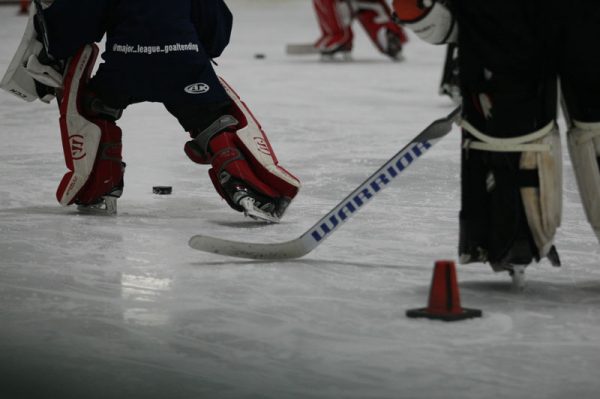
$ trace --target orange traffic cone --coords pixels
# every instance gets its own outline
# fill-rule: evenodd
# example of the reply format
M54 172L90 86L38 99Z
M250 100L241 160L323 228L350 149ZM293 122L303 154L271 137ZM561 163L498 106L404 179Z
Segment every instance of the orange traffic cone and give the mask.
M29 10L30 1L28 0L20 0L20 8L19 12L21 15L25 15L28 14Z
M436 261L430 291L428 308L412 309L407 311L406 316L413 318L421 318L440 319L446 321L455 321L482 316L482 311L477 309L469 309L461 307L459 292L457 281L455 263L452 261L443 260L441 261Z

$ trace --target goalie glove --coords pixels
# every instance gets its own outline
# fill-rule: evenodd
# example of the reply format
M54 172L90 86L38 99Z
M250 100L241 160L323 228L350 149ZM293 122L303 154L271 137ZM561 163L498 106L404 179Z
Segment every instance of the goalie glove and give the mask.
M34 48L34 52L28 57L25 67L26 71L33 79L42 84L52 88L62 88L63 82L64 62L60 60L55 60L48 52L48 36L43 10L51 6L54 0L41 0L34 2L35 14L33 18L34 28L37 35L32 40Z
M454 17L443 1L431 0L394 0L393 5L395 22L415 32L415 34L425 41L432 44L442 44L456 41L458 28Z
M30 14L24 34L18 47L0 83L0 88L28 102L38 99L49 104L55 96L55 88L62 86L62 79L63 62L57 62L48 57L44 49L44 20L38 6L44 9L52 4L52 0L43 0L32 3L35 11Z

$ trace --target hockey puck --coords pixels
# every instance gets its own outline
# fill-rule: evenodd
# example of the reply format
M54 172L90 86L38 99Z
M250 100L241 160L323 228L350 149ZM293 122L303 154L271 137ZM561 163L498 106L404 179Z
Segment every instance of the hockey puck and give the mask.
M263 53L255 53L254 56L255 59L265 59L266 57L267 56Z
M153 193L155 194L164 195L168 195L172 193L172 187L170 186L153 186Z

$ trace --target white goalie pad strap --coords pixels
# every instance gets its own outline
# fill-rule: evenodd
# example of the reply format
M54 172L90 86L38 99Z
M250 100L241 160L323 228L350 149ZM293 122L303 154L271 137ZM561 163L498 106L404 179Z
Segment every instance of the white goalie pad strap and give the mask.
M455 18L447 7L438 1L431 8L423 17L415 21L401 21L402 25L411 30L420 38L425 41L432 44L439 44L456 42L458 35L458 27Z
M301 186L299 180L286 170L280 166L270 143L260 125L245 104L230 86L222 79L220 79L223 86L230 98L234 101L236 106L242 113L247 122L246 125L237 130L236 134L249 153L269 174L278 179L295 188L294 193L291 197L292 198Z
M540 152L550 152L554 151L551 147L553 142L547 142L539 140L552 132L556 129L554 122L550 122L545 126L537 131L521 136L509 138L498 138L487 135L477 129L467 121L463 119L460 124L460 126L480 141L466 140L463 144L463 148L495 152L523 152L527 151Z
M562 208L562 153L559 133L556 126L550 133L534 142L550 147L552 151L527 151L522 153L520 163L520 170L537 170L539 181L539 187L521 187L521 195L529 227L541 257L546 256L551 249L556 231L561 222Z
M0 83L0 88L28 102L32 102L39 98L34 80L26 70L25 65L30 56L39 54L43 46L36 38L33 19L35 14L35 2L32 7L22 39Z
M86 84L95 62L98 51L96 45L87 45L70 60L66 68L64 92L60 103L60 121L61 135L66 165L69 170L65 175L59 185L57 192L57 198L60 204L64 206L69 205L74 201L75 197L87 181L93 169L101 136L101 128L80 114L79 97Z
M567 135L568 139L568 147L582 202L587 218L600 242L600 128L600 123L586 123L574 121L574 127L569 130Z

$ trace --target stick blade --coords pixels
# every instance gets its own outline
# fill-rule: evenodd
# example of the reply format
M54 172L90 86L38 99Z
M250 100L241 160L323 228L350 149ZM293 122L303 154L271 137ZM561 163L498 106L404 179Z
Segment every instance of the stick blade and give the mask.
M291 55L303 55L320 54L319 50L311 43L298 43L294 44L286 44L286 54Z
M250 259L271 260L300 258L308 253L312 248L307 247L301 239L294 240L280 243L252 243L235 241L202 235L194 235L189 241L189 246L194 249L221 255Z

